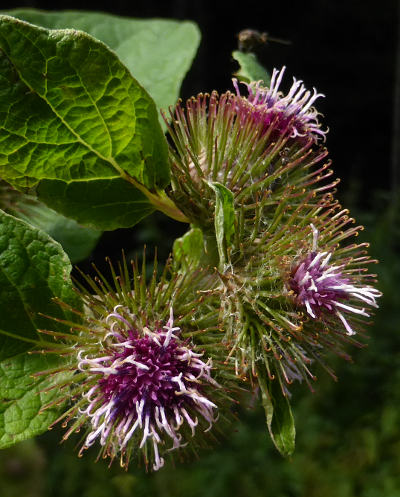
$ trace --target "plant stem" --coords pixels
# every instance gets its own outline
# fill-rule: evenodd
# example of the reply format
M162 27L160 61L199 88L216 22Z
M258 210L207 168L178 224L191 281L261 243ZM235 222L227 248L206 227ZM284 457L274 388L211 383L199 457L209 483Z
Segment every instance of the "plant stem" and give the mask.
M135 179L126 173L120 170L122 178L129 182L144 194L155 208L175 220L186 223L190 223L189 219L184 215L171 199L167 195L164 190L159 190L155 193L150 192L144 185L140 183Z
M190 221L180 210L172 200L167 195L164 190L158 190L157 194L153 194L150 192L146 193L143 191L150 201L156 208L158 210L175 220L186 223L190 223Z

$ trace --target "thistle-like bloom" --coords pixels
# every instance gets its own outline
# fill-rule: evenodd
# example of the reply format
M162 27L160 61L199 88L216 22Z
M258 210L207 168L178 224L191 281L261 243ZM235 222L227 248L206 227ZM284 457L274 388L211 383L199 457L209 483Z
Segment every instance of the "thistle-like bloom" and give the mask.
M369 317L364 307L349 304L349 300L355 300L372 307L377 307L376 299L381 293L370 285L360 286L354 285L349 277L342 272L345 268L345 264L339 265L333 265L329 263L333 252L323 252L315 250L318 232L315 227L311 225L314 235L314 243L313 250L293 269L288 283L290 288L294 292L297 303L306 307L308 314L314 319L323 318L324 313L336 314L343 323L348 335L354 335L355 333L345 316L346 312Z
M285 220L281 209L277 209L275 216L264 231L258 230L256 237L245 240L241 251L228 270L219 275L223 283L221 316L226 332L226 342L231 349L230 355L236 359L236 370L238 375L256 379L265 370L271 380L278 378L283 394L287 395L290 384L295 380L303 380L313 389L311 381L316 379L310 367L313 362L318 362L334 377L334 373L325 361L326 352L334 353L346 359L350 358L342 344L347 342L360 347L365 326L368 322L370 310L377 307L376 300L382 294L373 287L376 275L368 273L367 264L377 262L369 258L366 251L368 244L345 243L348 238L356 236L362 228L350 226L354 221L333 197L328 192L315 205L307 199Z
M59 395L45 409L68 402L69 406L56 422L63 420L63 426L70 426L63 439L78 431L85 431L81 452L93 445L100 445L99 457L120 458L121 466L127 467L131 459L142 455L145 465L157 470L163 466L166 455L175 453L188 445L195 450L203 445L220 414L224 400L233 403L226 391L229 381L223 371L230 368L225 363L216 371L212 363L221 348L217 322L218 312L206 307L206 318L201 310L207 291L197 295L196 288L202 288L202 279L198 271L175 274L173 278L168 277L171 261L158 282L155 270L148 286L144 264L141 274L133 264L133 280L124 262L119 276L112 270L114 288L106 282L103 276L96 282L89 277L84 278L95 294L91 295L81 286L81 295L86 309L85 313L74 311L81 318L79 323L61 321L71 327L71 334L41 330L63 343L48 346L47 352L54 352L67 358L64 366L40 374L57 374L52 387L59 390ZM207 333L207 346L210 351L206 356L203 349L193 338ZM176 315L175 320L172 309L174 304ZM204 327L196 326L201 321Z
M312 107L321 94L307 91L301 81L295 81L286 95L279 91L285 69L274 71L269 89L257 83L247 85L249 96L242 96L235 81L236 93L201 95L188 101L184 110L179 103L172 112L171 136L176 147L170 149L175 200L187 216L206 233L218 228L224 220L223 232L217 233L220 241L228 232L229 242L218 244L221 303L220 317L225 329L225 342L235 360L237 375L256 378L263 363L271 379L278 377L284 392L293 379L314 379L309 367L312 361L320 362L333 374L323 359L324 349L348 358L342 347L342 341L358 342L349 336L363 329L363 319L370 315L365 307L376 307L375 299L380 294L367 283L375 281L360 264L372 262L365 253L365 244L340 246L347 237L357 236L359 228L347 227L353 221L333 197L338 180L325 181L332 175L326 149L321 147L319 138L326 137L318 121L318 112ZM223 213L215 194L216 189L224 193ZM318 228L320 232L318 249L315 232ZM310 243L310 225L318 227L311 234Z
M286 67L284 67L280 70L274 69L269 87L265 87L261 86L260 82L253 82L246 84L248 91L248 97L238 99L237 104L239 108L239 114L250 111L252 119L262 122L266 131L272 125L275 130L275 136L277 132L286 133L289 127L289 133L292 138L312 136L316 140L321 137L325 140L326 131L321 130L321 126L318 120L319 112L312 106L316 100L325 95L318 93L314 87L313 92L307 91L301 80L297 80L293 77L293 83L286 96L279 90ZM238 97L240 97L240 91L236 79L234 79L234 84Z
M153 469L157 470L164 465L164 459L159 454L159 444L165 444L165 439L171 439L170 450L179 448L187 444L187 434L184 429L185 424L189 427L193 437L200 419L206 422L210 429L215 419L217 406L204 395L204 385L218 386L211 376L211 360L204 362L201 358L203 354L196 353L179 338L179 327L174 327L172 312L168 321L163 328L152 330L146 327L140 332L120 313L117 306L107 319L111 324L106 343L99 354L85 354L84 350L79 353L79 369L88 374L87 383L93 386L82 395L87 401L87 407L80 410L80 415L89 418L92 430L87 436L82 449L88 448L98 439L105 452L112 457L118 452L124 454L132 451L132 440L141 449L148 444L152 445L154 461Z
M174 146L169 148L172 172L173 197L178 206L192 222L208 232L213 227L215 203L215 183L221 184L232 192L235 206L239 209L246 205L245 216L251 221L271 217L281 198L298 198L309 190L312 185L331 174L328 161L316 167L328 154L317 142L319 137L324 137L325 132L321 130L318 120L318 113L312 106L320 95L315 90L312 94L306 90L300 81L295 81L286 97L279 89L284 70L274 71L270 87L265 89L257 83L248 84L249 96L242 96L235 81L236 93L227 92L219 96L215 91L208 95L201 94L188 100L184 109L180 102L171 112L171 124L167 123ZM253 210L256 204L261 206L261 215Z
M365 266L373 261L366 254L367 243L348 243L346 239L357 236L363 228L350 226L354 221L334 198L339 180L325 181L332 175L326 149L320 145L325 139L314 104L321 94L307 91L301 81L295 81L286 95L280 90L284 69L274 71L268 89L255 82L247 85L248 95L241 95L238 85L234 80L235 93L199 95L188 100L184 109L180 102L172 111L169 129L173 144L170 148L173 194L177 204L194 225L204 232L205 248L201 263L208 261L212 267L216 267L219 280L214 288L220 299L216 304L225 334L223 339L228 358L234 360L236 376L258 385L268 404L280 389L282 395L288 396L290 383L304 380L313 391L311 380L317 380L312 371L313 363L319 363L335 379L334 373L326 362L326 355L334 353L346 359L350 358L343 346L346 342L361 347L362 333L380 292L373 287L376 275L370 274Z

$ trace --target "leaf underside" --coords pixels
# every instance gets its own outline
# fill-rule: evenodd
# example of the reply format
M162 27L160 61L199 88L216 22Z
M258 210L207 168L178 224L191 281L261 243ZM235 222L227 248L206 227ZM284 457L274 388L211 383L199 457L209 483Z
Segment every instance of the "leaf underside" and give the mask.
M9 213L44 231L52 237L55 241L59 242L68 256L73 265L87 258L91 253L95 247L102 233L101 231L85 227L79 224L74 220L68 218L49 208L44 204L30 198L30 197L18 192L20 196L20 200Z

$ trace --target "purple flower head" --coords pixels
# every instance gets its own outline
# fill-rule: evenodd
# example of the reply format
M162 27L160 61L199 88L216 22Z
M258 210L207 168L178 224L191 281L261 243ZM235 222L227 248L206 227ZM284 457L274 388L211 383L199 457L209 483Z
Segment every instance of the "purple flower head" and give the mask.
M280 71L274 68L269 88L262 87L259 81L246 84L248 91L248 97L241 97L236 78L233 83L239 98L237 102L238 108L245 116L250 113L253 120L263 122L265 131L272 127L280 134L288 134L293 138L307 138L312 137L316 141L321 137L325 140L326 131L321 130L318 120L319 114L313 106L316 99L325 95L316 92L314 87L312 93L305 88L301 80L293 79L293 83L286 96L279 89L284 74L285 66Z
M162 275L158 276L156 258L152 275L149 281L144 259L139 270L137 262L131 262L131 271L124 256L117 272L110 262L113 287L98 270L98 279L82 274L91 291L77 281L78 290L84 306L82 310L74 309L59 301L60 306L66 307L78 317L77 321L62 321L71 330L67 333L50 330L41 330L54 338L44 352L60 354L65 360L61 366L37 373L54 377L51 388L58 393L43 409L60 407L60 416L52 424L62 423L67 430L63 437L66 441L73 433L84 432L80 453L93 446L98 446L98 458L110 458L110 465L117 457L122 467L127 468L132 460L143 461L146 468L157 470L163 466L166 458L179 454L180 459L215 440L215 435L210 431L219 417L219 433L233 416L231 408L235 401L230 394L239 388L232 376L232 361L226 361L225 347L221 346L222 333L218 323L219 312L210 305L216 300L210 289L210 278L206 271L177 271L174 260L169 259ZM203 358L203 349L207 350L207 358Z
M321 252L316 249L316 244L318 233L315 227L311 224L314 234L313 250L293 268L289 281L289 287L294 292L297 303L305 306L309 315L314 319L322 318L325 312L337 315L342 322L348 335L354 335L355 333L344 314L357 314L369 317L364 307L360 307L359 303L348 302L356 300L371 307L377 307L376 298L380 296L380 292L371 286L355 286L344 271L346 265L333 265L329 263L333 252Z
M289 194L294 197L308 193L318 183L331 175L332 171L328 169L330 163L320 164L327 155L327 150L320 145L318 138L325 137L318 121L318 113L312 105L321 94L306 91L301 81L295 81L286 97L279 89L284 69L273 73L270 88L263 88L256 81L247 85L249 96L241 96L235 79L236 92L200 94L187 100L185 107L180 101L170 112L169 120L164 116L171 138L169 150L174 201L190 221L208 231L214 227L215 195L213 183L218 182L233 193L235 205L240 209L243 205L266 205L261 217L253 212L248 212L249 228L253 232L254 219L273 215L273 206ZM324 186L325 190L335 186L335 182Z
M90 420L91 429L81 450L88 448L98 439L106 454L113 457L120 452L123 464L127 465L131 453L135 448L146 449L148 455L152 450L153 469L157 470L163 466L164 460L159 451L172 450L186 445L185 432L189 431L193 437L198 423L208 430L216 419L214 410L218 407L205 396L204 386L218 386L211 376L211 360L205 362L201 360L202 354L193 352L188 344L179 338L179 328L173 326L172 308L168 323L159 329L151 330L145 326L141 332L135 329L126 317L127 313L126 308L123 315L117 311L120 306L116 306L108 318L111 326L106 338L107 345L103 349L104 354L99 357L80 352L78 368L87 374L91 388L83 395L86 406L79 412ZM164 447L168 439L171 443L169 447Z

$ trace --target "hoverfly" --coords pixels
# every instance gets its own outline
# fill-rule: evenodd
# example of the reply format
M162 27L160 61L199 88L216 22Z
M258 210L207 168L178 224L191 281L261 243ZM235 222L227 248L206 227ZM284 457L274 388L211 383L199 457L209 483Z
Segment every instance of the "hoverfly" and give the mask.
M254 50L272 41L278 43L288 45L292 43L290 41L272 37L265 32L260 32L256 30L250 29L244 29L238 33L238 47L239 51L246 52L254 52Z

